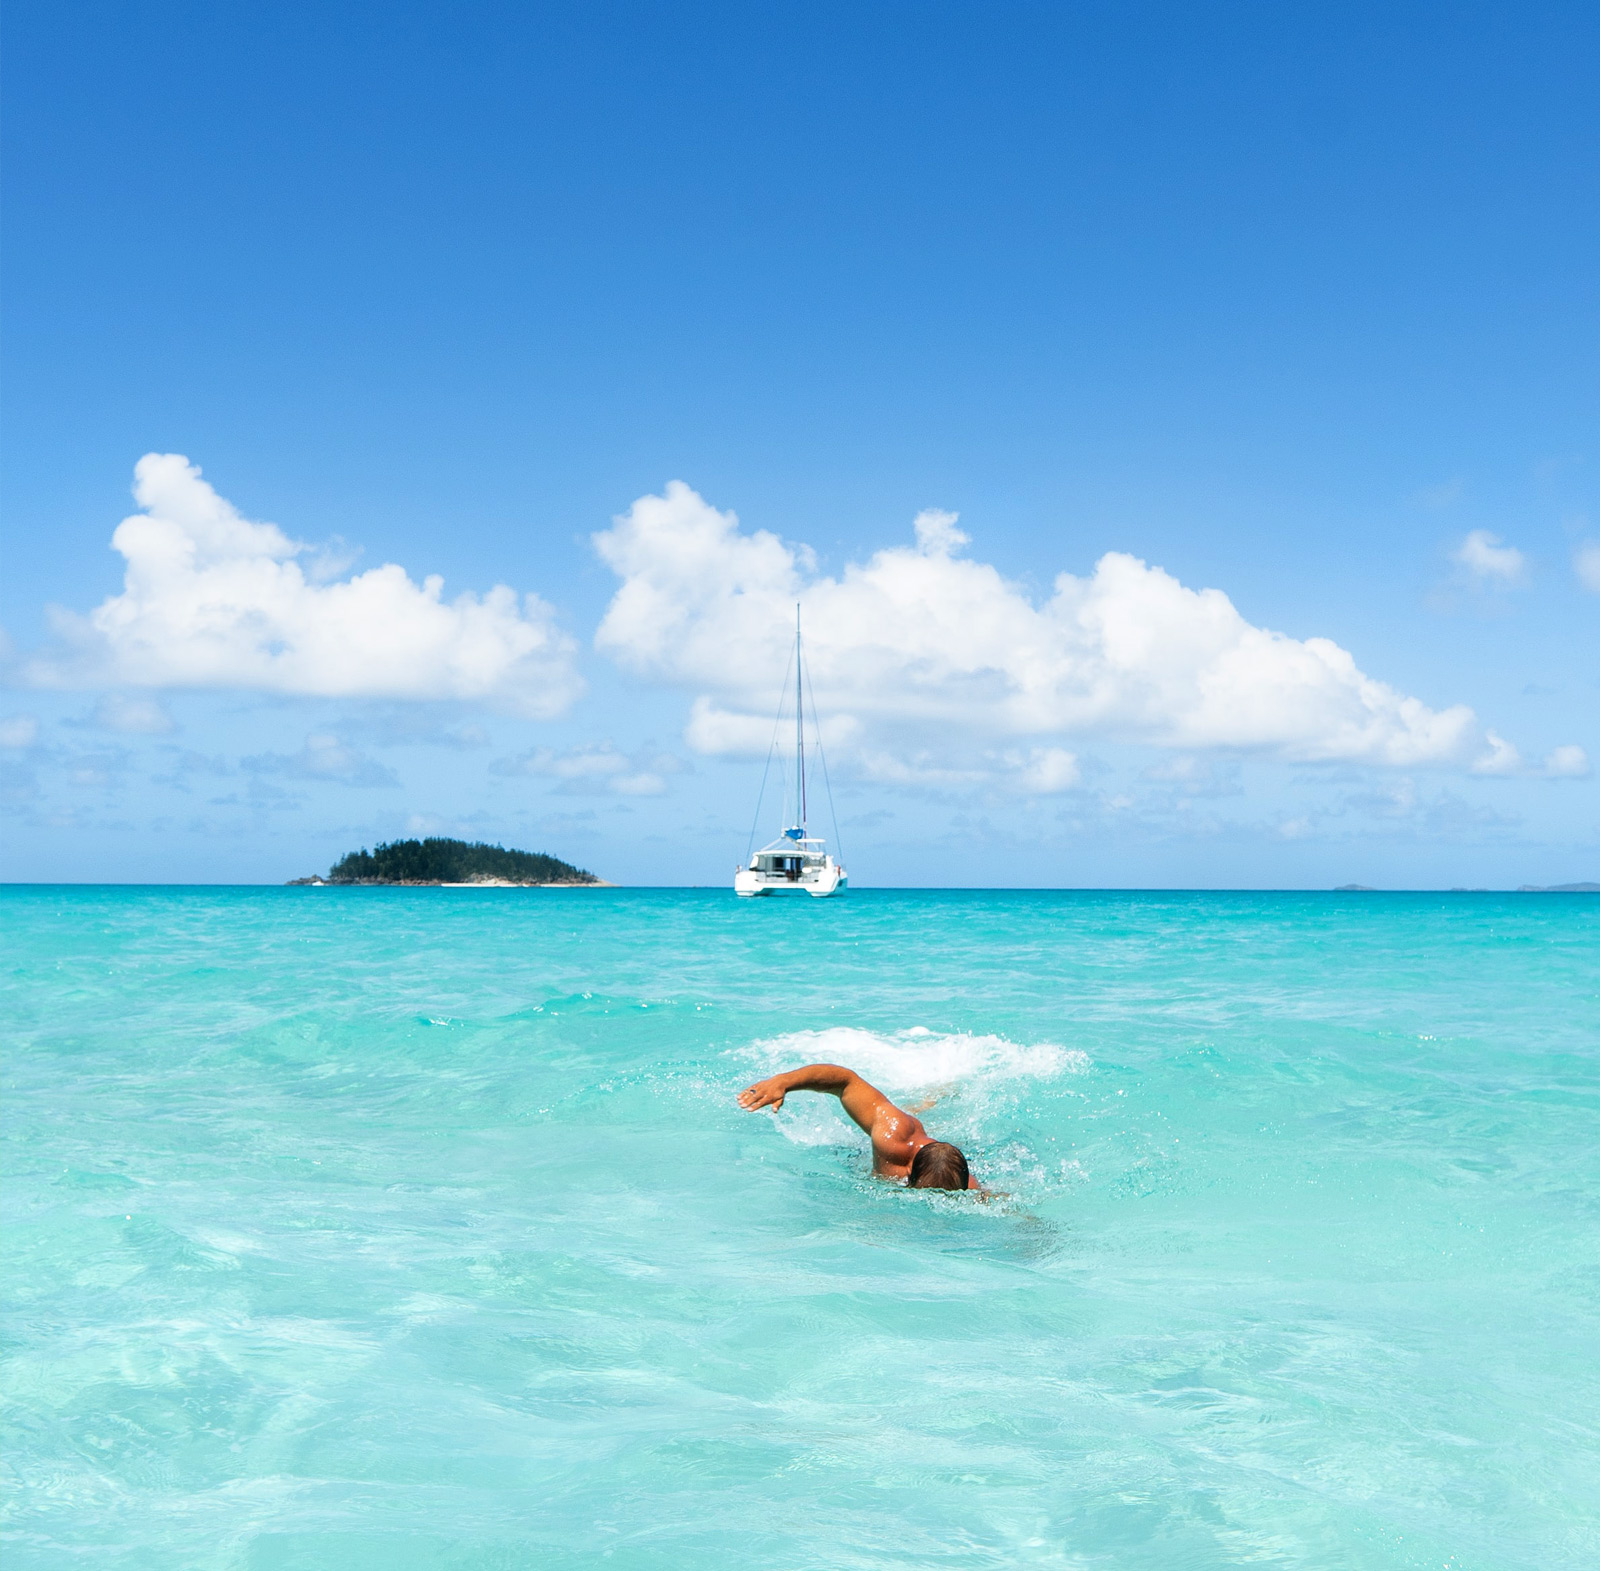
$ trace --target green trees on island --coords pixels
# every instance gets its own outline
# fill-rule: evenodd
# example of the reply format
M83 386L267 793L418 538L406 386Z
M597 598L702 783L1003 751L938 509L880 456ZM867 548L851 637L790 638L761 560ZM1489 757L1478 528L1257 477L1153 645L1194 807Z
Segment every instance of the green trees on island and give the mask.
M327 880L332 883L460 883L495 880L535 884L592 884L600 882L594 875L547 854L512 850L484 843L469 843L447 838L399 840L350 853L332 866Z

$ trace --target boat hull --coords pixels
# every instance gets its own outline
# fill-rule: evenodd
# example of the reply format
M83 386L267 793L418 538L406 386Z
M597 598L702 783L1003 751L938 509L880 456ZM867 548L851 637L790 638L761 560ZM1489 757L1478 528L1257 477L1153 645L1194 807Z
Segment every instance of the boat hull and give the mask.
M769 875L750 868L740 868L735 875L735 893L744 899L777 895L806 895L816 898L825 898L841 893L848 887L848 876L843 870L831 865L817 874L796 879Z

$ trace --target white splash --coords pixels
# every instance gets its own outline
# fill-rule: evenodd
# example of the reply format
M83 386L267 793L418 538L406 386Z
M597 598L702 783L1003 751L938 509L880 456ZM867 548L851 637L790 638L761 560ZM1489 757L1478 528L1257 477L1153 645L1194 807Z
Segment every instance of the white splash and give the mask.
M954 1123L970 1133L983 1111L1005 1093L1021 1089L1020 1082L1043 1081L1086 1071L1091 1064L1086 1053L1051 1043L1019 1044L997 1035L935 1032L919 1025L890 1035L850 1026L791 1033L752 1044L738 1055L759 1065L762 1075L812 1062L838 1063L853 1069L894 1098L914 1105L919 1095L939 1097L929 1114L930 1126ZM829 1145L865 1141L831 1097L797 1096L789 1098L776 1120L784 1136L800 1145Z

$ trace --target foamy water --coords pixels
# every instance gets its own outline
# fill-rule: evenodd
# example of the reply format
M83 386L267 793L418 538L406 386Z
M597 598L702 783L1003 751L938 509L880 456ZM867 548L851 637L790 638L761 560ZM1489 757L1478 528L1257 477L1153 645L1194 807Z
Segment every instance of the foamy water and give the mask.
M890 1035L847 1025L818 1030L787 1033L731 1054L736 1061L754 1063L756 1079L809 1062L845 1064L907 1106L916 1106L939 1138L971 1141L1010 1099L1025 1092L1025 1082L1046 1080L1088 1069L1087 1054L1051 1043L1017 1044L999 1036L937 1031L918 1025ZM800 1093L787 1097L783 1108L769 1115L784 1138L805 1145L843 1145L868 1151L870 1142L830 1096Z
M739 904L722 892L593 891L578 900L527 890L35 890L3 889L5 1567L772 1568L1220 1566L1586 1568L1600 1560L1600 1146L1600 902L1575 898L852 893L838 902ZM922 1114L1006 1200L914 1193L871 1178L865 1140L828 1099L796 1094L777 1115L739 1110L736 1091L778 1067L843 1061Z

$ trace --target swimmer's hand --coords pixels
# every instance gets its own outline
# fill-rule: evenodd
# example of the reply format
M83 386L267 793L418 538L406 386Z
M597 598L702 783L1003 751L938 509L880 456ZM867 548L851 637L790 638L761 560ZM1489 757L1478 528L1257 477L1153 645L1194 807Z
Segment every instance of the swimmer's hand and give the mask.
M792 1088L789 1076L781 1074L756 1083L738 1094L738 1103L747 1110L758 1110L769 1106L776 1110L782 1107L788 1090Z
M907 1107L906 1111L918 1114L929 1110L945 1097L953 1093L957 1088L955 1083L951 1082L937 1087L925 1094L923 1098Z

